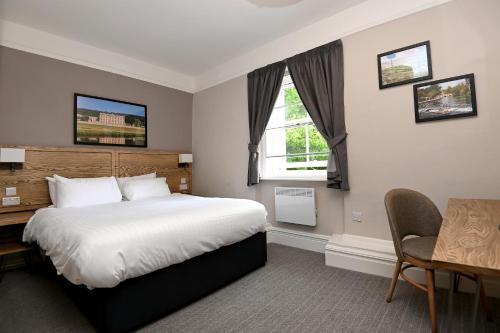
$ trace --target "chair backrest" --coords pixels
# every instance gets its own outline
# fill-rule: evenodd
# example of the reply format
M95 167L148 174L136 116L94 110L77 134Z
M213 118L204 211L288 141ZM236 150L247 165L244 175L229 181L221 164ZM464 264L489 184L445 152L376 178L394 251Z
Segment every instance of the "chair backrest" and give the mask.
M396 253L399 259L403 259L402 242L405 237L409 235L424 236L437 236L442 222L442 217L438 209L432 201L426 196L416 191L408 189L394 189L385 194L385 204L391 231Z

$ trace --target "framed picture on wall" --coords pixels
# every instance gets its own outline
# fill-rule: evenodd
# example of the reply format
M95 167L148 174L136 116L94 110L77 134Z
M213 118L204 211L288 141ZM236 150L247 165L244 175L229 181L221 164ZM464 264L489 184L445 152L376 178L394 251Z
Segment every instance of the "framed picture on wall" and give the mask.
M477 114L474 74L463 75L414 85L414 96L415 118L416 122L422 122L463 117L476 116Z
M398 49L383 53L378 55L378 70L379 88L382 89L415 82L432 79L432 68L430 50L430 42L426 41Z
M145 105L99 97L80 94L74 94L74 144L97 145L116 146L139 147L147 147L147 106Z

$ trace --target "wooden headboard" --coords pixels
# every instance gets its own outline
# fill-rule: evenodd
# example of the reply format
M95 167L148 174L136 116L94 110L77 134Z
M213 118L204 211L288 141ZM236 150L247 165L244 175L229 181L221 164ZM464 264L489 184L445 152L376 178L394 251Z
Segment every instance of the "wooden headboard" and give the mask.
M178 165L178 153L150 150L100 149L72 147L48 147L26 146L14 146L0 145L0 147L25 148L26 152L24 164L16 166L13 172L8 164L0 164L0 197L5 197L5 187L17 187L17 194L21 199L21 204L16 206L2 206L0 201L0 213L35 209L51 205L46 177L55 174L70 178L115 176L120 177L137 175L154 172L161 177L166 177L167 181L172 192L179 192L190 193L192 185L191 178L191 166L182 169ZM178 190L182 178L186 178L189 190L183 191Z

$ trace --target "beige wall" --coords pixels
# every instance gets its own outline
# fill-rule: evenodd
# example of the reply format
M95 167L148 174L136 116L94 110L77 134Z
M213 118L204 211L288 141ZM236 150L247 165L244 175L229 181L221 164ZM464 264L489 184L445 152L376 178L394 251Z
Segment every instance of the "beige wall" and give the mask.
M349 37L344 39L345 61L345 89L346 120L349 136L350 177L352 189L345 197L345 233L390 239L390 235L383 203L384 192L395 187L409 187L426 193L444 213L448 197L467 197L500 198L500 96L498 88L500 84L500 2L493 0L476 1L470 0L457 0L450 3ZM412 84L383 90L378 90L375 54L428 39L430 41L434 80L467 73L475 73L478 111L478 117L416 124L414 120ZM351 210L361 210L365 216L362 224L350 222Z
M75 92L144 104L148 106L148 148L178 151L191 151L192 141L192 94L118 75L0 46L0 144L14 144L68 146L73 145L73 96Z
M345 70L345 97L351 191L346 194L324 188L324 183L290 182L277 182L265 181L251 189L246 188L246 175L248 132L246 78L241 77L195 94L193 113L193 149L195 153L194 191L203 194L254 198L267 205L271 222L273 217L273 187L284 185L317 187L318 227L299 229L322 234L347 233L385 239L391 239L383 203L384 192L395 187L408 187L423 191L435 201L444 213L448 197L465 197L500 198L500 74L500 44L498 36L500 32L500 2L493 0L476 1L470 0L457 0L450 3L374 28L344 38ZM431 40L434 79L475 72L479 117L418 124L414 122L412 84L383 90L378 90L376 54L418 42ZM362 211L363 223L350 222L352 210ZM281 224L278 226L297 229L291 225Z
M207 90L195 94L193 102L193 153L194 157L193 172L193 190L195 194L211 196L233 197L255 199L255 188L246 187L248 157L247 148L249 133L248 127L246 77L242 77L219 85Z

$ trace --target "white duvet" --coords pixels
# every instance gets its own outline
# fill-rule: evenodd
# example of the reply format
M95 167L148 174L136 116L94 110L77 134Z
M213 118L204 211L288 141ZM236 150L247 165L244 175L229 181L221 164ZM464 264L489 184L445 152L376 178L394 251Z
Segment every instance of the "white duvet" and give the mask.
M136 201L131 201L75 208L47 208L38 210L25 229L23 239L28 242L37 242L42 250L50 257L59 274L63 275L74 284L83 284L90 288L101 288L112 287L129 278L140 276L237 242L265 230L266 211L263 205L253 201L240 199L206 198L180 194L174 194L169 197Z

